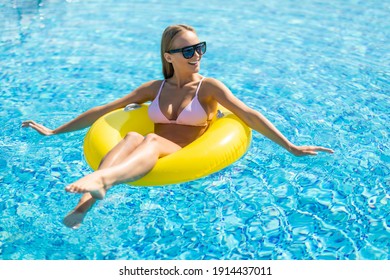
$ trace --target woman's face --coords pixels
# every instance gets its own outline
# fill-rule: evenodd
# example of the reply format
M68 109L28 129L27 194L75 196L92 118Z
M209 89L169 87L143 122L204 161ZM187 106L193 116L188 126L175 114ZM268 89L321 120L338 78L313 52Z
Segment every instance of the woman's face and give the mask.
M172 54L166 53L165 55L165 59L172 64L175 70L176 71L185 70L183 71L195 73L199 72L200 68L200 61L203 55L199 55L195 50L193 57L186 59L181 52L176 53ZM199 43L199 39L195 33L191 31L184 31L179 33L174 40L172 45L172 49L179 49Z

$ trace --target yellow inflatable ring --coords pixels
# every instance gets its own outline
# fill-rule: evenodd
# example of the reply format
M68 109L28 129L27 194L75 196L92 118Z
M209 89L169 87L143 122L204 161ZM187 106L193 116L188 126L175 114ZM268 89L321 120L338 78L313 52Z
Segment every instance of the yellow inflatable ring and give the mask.
M239 118L223 107L219 107L220 112L222 113L220 117L213 121L207 131L200 137L193 142L177 152L159 159L154 168L147 174L143 177L135 181L128 183L135 186L158 186L179 183L197 179L218 171L228 166L243 156L249 147L251 140L251 129L244 124ZM89 130L84 140L84 154L87 162L95 171L104 157L130 130L145 135L154 131L154 125L148 117L147 111L148 105L143 104L135 106L139 107L131 110L123 109L118 109L103 116L94 123Z

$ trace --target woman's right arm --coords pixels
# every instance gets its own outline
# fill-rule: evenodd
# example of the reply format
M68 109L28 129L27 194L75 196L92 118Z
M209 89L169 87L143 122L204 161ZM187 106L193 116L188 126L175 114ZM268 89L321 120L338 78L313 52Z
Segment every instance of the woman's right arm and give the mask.
M47 136L58 134L65 133L82 129L87 127L91 125L101 116L108 112L108 104L106 105L98 106L88 110L72 120L62 125L55 129L50 129L41 124L38 123L32 120L25 121L22 123L22 127L30 127L34 129L42 135Z
M158 89L158 81L152 81L142 85L138 88L129 94L123 97L112 102L108 103L104 105L98 106L88 110L72 120L62 125L55 129L50 129L32 120L25 121L22 123L22 127L30 127L34 129L39 133L46 136L69 132L79 130L90 126L99 118L105 114L114 110L124 107L130 103L134 103L141 104L147 101L152 99L152 95L156 88Z

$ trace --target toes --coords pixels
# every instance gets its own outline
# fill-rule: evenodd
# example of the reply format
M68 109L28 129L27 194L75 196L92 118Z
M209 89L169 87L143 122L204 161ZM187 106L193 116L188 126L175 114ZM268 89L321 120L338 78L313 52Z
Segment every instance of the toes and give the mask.
M78 193L83 192L83 189L79 187L76 185L70 185L65 188L65 189L67 192L74 193Z

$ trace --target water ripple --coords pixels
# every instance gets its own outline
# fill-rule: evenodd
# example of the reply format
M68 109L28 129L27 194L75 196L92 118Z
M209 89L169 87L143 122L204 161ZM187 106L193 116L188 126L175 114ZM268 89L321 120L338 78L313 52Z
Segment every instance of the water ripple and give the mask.
M390 249L390 191L389 100L388 31L386 1L284 1L283 5L275 1L259 1L248 7L240 2L221 3L217 0L207 1L208 12L200 5L183 10L186 5L166 5L157 1L152 6L146 2L108 1L10 1L0 6L0 56L0 120L3 125L0 134L0 209L2 216L0 223L0 254L2 259L321 259L389 259ZM316 157L296 158L258 133L254 133L251 149L240 161L217 173L195 182L155 188L134 188L123 184L111 189L105 200L98 202L85 219L83 226L75 232L61 225L61 218L74 207L79 197L63 192L64 186L90 172L82 154L83 131L52 137L43 137L19 126L24 119L34 119L54 128L90 108L117 99L148 80L161 79L158 39L165 25L183 21L196 26L200 36L208 41L208 51L202 62L202 74L220 79L243 101L266 116L295 144L319 144L334 148L336 152L332 156L321 154Z

